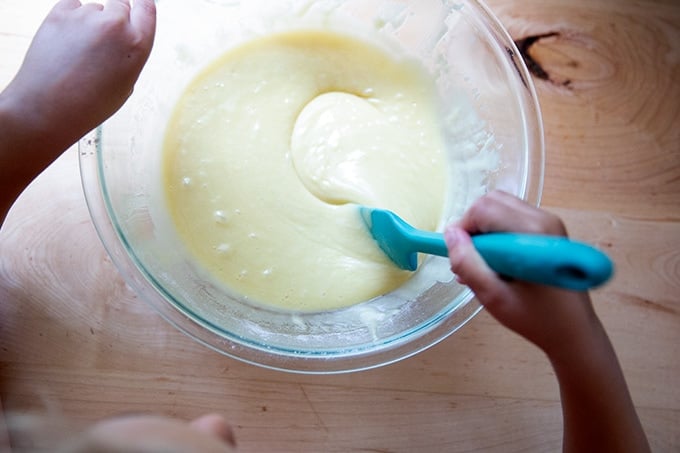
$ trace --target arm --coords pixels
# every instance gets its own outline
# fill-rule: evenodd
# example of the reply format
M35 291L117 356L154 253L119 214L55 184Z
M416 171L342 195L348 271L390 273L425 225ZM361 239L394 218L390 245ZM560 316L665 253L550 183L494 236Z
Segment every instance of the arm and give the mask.
M460 281L470 286L486 309L502 324L534 343L546 353L555 371L560 386L564 424L564 451L647 452L649 447L634 407L621 369L610 341L592 306L588 293L577 293L517 281L509 282L500 279L486 264L471 244L470 234L498 231L512 231L566 236L566 231L560 219L502 192L494 192L479 200L466 214L461 221L449 227L445 233L452 269Z
M83 5L77 0L61 0L52 9L37 32L15 78L0 95L0 224L16 198L31 181L68 147L119 109L128 97L150 53L155 33L155 4L153 0L137 0L131 7L128 0L108 0L106 5L92 3Z

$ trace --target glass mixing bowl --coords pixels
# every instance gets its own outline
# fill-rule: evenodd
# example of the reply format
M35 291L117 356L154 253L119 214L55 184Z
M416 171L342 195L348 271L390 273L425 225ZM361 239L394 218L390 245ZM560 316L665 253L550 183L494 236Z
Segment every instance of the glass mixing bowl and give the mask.
M164 132L173 106L190 80L210 61L244 40L279 31L323 27L365 38L379 40L407 55L419 59L436 83L442 116L456 114L457 122L446 131L447 144L455 161L473 169L475 162L493 162L493 167L481 173L463 172L455 175L464 202L449 209L441 225L459 216L474 199L491 189L503 189L537 205L542 189L544 154L542 123L532 80L511 38L485 5L478 1L414 0L224 1L214 0L158 0L158 31L154 49L129 101L111 119L79 141L83 187L94 224L109 254L130 286L174 326L201 343L232 358L270 368L305 373L334 373L361 370L391 363L422 351L454 333L481 309L470 290L454 281L445 258L427 258L407 284L389 294L343 309L324 312L290 312L258 306L207 279L179 241L167 212L161 180L161 151Z

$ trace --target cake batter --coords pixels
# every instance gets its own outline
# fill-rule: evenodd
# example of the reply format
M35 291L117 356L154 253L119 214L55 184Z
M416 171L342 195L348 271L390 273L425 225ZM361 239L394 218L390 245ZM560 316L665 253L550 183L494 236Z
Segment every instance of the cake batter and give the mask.
M216 279L250 300L289 310L318 311L334 309L368 300L399 287L410 275L394 266L376 245L360 219L357 204L392 209L416 227L432 230L439 226L445 201L447 166L431 81L415 61L401 58L376 45L328 31L286 32L254 40L226 53L196 77L180 99L168 127L164 147L164 179L169 210L180 237L196 261Z

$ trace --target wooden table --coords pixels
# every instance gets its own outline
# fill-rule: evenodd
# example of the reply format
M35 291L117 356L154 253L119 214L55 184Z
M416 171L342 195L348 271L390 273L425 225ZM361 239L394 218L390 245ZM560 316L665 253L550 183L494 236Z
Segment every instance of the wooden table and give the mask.
M242 451L555 451L560 449L562 432L558 391L552 371L543 354L483 313L445 342L406 361L373 371L328 377L292 375L242 364L202 347L169 326L127 287L111 263L94 230L82 196L75 149L70 149L20 197L0 234L0 395L6 410L57 410L76 420L89 421L123 411L152 411L188 419L213 410L225 414L234 426ZM488 2L516 40L536 37L522 43L535 63L535 80L544 115L548 154L544 206L564 217L572 235L605 248L615 260L619 271L611 284L593 293L594 302L618 352L644 427L655 451L680 450L680 151L680 4L675 0L495 0ZM53 2L48 0L1 0L0 5L0 86L6 85L18 67L32 35Z

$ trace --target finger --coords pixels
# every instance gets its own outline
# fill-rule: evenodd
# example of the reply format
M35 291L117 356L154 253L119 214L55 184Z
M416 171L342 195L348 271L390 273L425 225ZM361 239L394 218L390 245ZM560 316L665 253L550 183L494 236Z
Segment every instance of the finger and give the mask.
M217 438L223 442L235 448L236 444L235 436L231 427L221 415L215 414L208 414L200 417L191 422L190 425L193 429Z
M86 3L81 5L81 10L86 10L103 11L104 9L104 5L100 3L92 2L88 3Z
M458 226L472 234L502 231L509 231L541 234L566 235L566 230L562 222L557 216L535 207L512 195L501 191L493 191L476 201L459 222Z
M483 305L491 305L503 300L508 290L507 286L487 264L475 248L470 237L466 231L455 225L450 225L445 231L445 239L449 254L451 269L461 282L469 286Z
M53 8L53 10L72 10L80 7L83 4L78 0L60 0Z
M463 217L459 223L462 228L471 233L484 233L496 231L524 231L527 219L535 215L530 206L515 197L503 192L497 191L493 191L476 201Z
M108 0L106 3L105 9L110 12L120 15L124 17L129 17L131 8L129 0Z
M154 39L156 27L156 6L154 0L135 0L132 7L130 20L134 29L141 33L143 40L149 49L150 49Z

